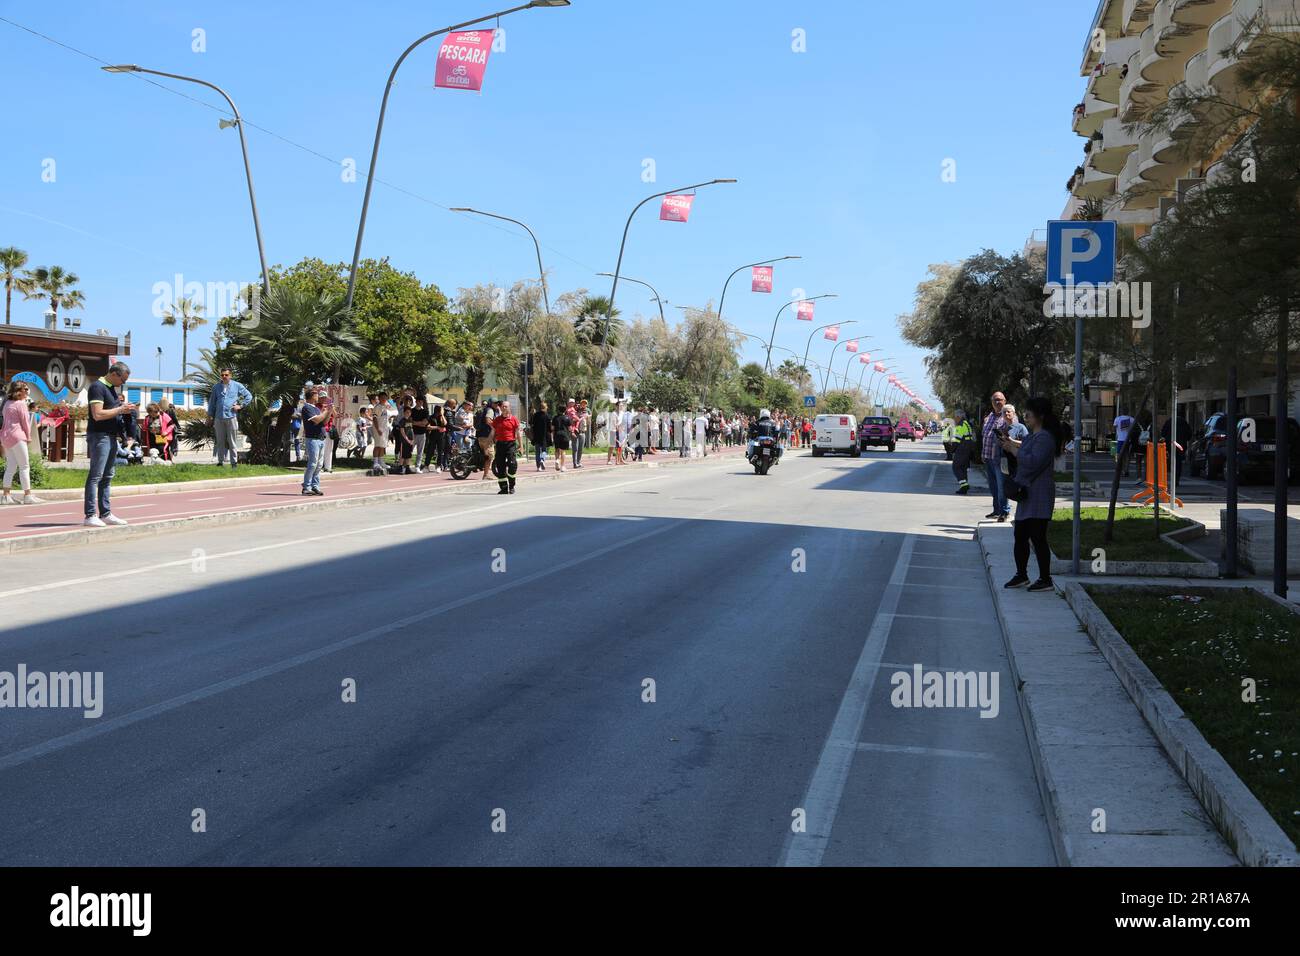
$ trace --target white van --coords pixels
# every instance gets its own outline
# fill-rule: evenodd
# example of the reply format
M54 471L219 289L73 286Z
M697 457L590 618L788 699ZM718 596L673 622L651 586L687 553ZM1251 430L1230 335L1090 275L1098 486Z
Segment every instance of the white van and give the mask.
M816 416L813 423L813 457L818 457L828 453L844 453L856 458L861 456L856 418L852 415L821 414Z

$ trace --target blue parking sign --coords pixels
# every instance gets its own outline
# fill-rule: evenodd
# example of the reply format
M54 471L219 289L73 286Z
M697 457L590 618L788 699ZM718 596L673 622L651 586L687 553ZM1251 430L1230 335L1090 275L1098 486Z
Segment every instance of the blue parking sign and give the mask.
M1068 277L1073 276L1073 284L1090 283L1095 285L1113 282L1115 278L1117 245L1117 224L1113 221L1050 221L1048 225L1046 281L1064 286Z

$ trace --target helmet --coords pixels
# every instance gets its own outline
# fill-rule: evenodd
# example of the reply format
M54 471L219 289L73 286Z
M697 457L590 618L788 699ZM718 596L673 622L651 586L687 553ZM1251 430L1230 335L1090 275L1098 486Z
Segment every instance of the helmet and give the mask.
M760 410L759 415L760 419L766 418L770 418L771 416L770 410L764 408Z

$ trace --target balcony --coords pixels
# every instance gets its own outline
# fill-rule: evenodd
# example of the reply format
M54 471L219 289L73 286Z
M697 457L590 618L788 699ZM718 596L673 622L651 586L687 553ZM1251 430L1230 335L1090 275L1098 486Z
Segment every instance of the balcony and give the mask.
M1139 138L1137 171L1140 178L1149 184L1163 190L1171 188L1180 171L1173 165L1161 159L1156 150L1167 156L1172 147L1169 134L1161 131L1152 131L1142 134Z
M1133 122L1141 118L1152 105L1152 94L1156 89L1155 85L1148 82L1142 77L1140 71L1141 52L1140 47L1131 54L1127 64L1127 73L1121 84L1118 115L1127 122Z
M1240 77L1242 61L1249 56L1251 48L1268 42L1267 33L1292 33L1300 31L1300 0L1236 0L1231 10L1212 25L1209 32L1207 80L1224 99L1240 102L1249 92L1242 88Z
M1172 11L1172 19L1175 24L1197 30L1204 30L1230 11L1234 0L1175 0Z
M1236 174L1234 167L1226 160L1221 160L1210 166L1206 172L1205 183L1208 188L1222 185L1232 180Z
M1205 43L1204 28L1174 22L1173 15L1175 4L1187 0L1158 0L1150 23L1141 36L1142 57L1140 70L1144 78L1163 90L1184 77L1187 61Z
M1105 52L1089 77L1087 93L1097 100L1116 105L1120 103L1121 88L1125 79L1124 68L1131 56L1140 49L1140 40L1136 36L1108 41Z
M1115 195L1116 185L1116 176L1096 170L1090 157L1084 166L1083 176L1076 176L1073 182L1072 194L1082 200L1097 199L1102 199Z
M1090 94L1081 105L1082 109L1076 107L1073 116L1073 130L1081 136L1090 137L1097 132L1105 121L1117 115L1118 109L1116 105L1100 100Z
M1111 175L1118 175L1124 166L1128 158L1138 147L1138 138L1136 133L1129 131L1123 121L1115 116L1104 123L1101 130L1102 140L1094 140L1089 157L1094 168L1101 172Z
M1123 7L1122 20L1122 27L1126 35L1136 35L1140 33L1143 27L1149 20L1156 0L1125 0Z

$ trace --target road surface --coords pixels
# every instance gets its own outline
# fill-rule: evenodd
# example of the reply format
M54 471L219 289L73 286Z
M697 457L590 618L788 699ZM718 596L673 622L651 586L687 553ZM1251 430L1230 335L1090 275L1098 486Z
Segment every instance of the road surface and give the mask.
M473 481L453 494L36 552L6 560L0 670L103 672L102 716L71 709L0 709L0 864L1052 865L1055 859L973 529L988 500L959 498L935 441L847 459L796 452L764 478L733 457L665 468L624 469L526 485L508 499ZM894 674L910 674L972 672L1000 677L993 707L895 707Z

